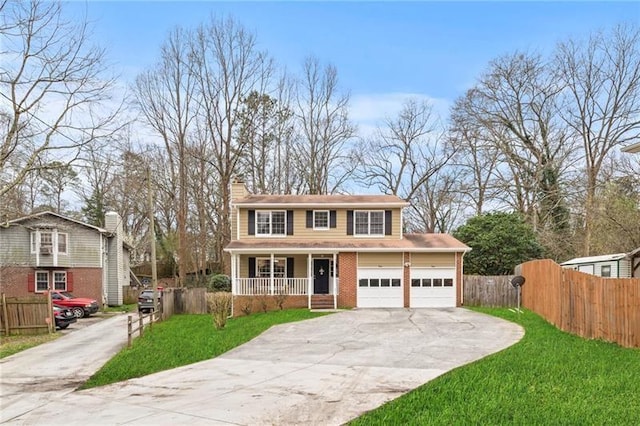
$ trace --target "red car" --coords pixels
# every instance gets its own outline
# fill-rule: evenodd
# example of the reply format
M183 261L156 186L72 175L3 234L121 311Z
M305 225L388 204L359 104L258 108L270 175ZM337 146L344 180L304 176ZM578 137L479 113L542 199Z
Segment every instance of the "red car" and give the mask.
M77 318L87 317L97 312L99 308L97 301L93 299L75 297L74 295L68 292L55 290L51 291L52 304L70 309Z

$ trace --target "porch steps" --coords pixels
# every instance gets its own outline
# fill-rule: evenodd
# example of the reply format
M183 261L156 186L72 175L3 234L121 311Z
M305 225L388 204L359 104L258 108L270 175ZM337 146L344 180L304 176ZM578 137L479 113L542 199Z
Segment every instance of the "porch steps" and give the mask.
M334 309L334 302L333 295L311 295L311 309L316 310Z

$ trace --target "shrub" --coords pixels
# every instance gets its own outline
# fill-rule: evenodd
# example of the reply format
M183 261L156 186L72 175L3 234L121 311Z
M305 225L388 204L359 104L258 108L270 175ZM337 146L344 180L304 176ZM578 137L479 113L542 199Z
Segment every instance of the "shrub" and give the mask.
M257 298L259 306L262 311L262 312L266 313L268 312L269 304L269 298L270 296L266 294L261 294L257 296Z
M283 310L284 306L285 303L288 297L287 290L285 286L279 293L275 295L274 299L276 304L280 310Z
M240 306L240 310L243 314L247 316L251 314L253 309L253 298L246 298Z
M224 274L216 274L208 277L207 287L209 291L213 291L230 292L231 290L231 282L230 277Z
M212 314L214 324L217 329L221 329L225 327L228 318L231 314L232 301L232 297L231 293L225 292L218 292L214 293L207 293L207 300L209 307L209 309Z

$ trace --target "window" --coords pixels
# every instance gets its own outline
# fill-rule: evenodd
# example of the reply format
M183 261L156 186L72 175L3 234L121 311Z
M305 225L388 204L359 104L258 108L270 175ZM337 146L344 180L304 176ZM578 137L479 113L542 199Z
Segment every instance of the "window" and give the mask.
M39 234L40 238L40 243L39 245L42 253L48 250L49 253L53 253L54 245L54 240L57 240L57 252L60 254L67 254L68 242L68 233L62 233L46 231L46 232L41 231ZM38 246L37 241L38 232L31 232L31 253L35 254Z
M65 291L67 290L67 276L66 272L54 272L54 290L58 290Z
M329 229L329 211L313 211L313 226L314 230L325 230Z
M380 236L384 235L385 226L384 225L384 211L356 211L354 216L355 220L355 235L361 235Z
M363 278L359 280L359 287L400 287L402 280L393 278L394 279L384 278L379 279L377 278ZM414 282L420 280L412 280L412 286L416 286Z
M57 236L58 241L57 245L58 249L58 253L65 254L67 254L67 234L65 233L58 233Z
M268 236L275 235L286 235L286 211L256 211L256 235Z
M601 277L611 277L611 265L604 265L602 266L601 267Z
M256 277L265 278L269 278L271 275L271 258L258 258L256 264L257 271L256 272ZM274 263L273 273L274 278L286 278L286 259L282 258L275 258Z
M36 292L43 292L49 289L49 276L48 272L38 271L37 270L35 280L36 278Z

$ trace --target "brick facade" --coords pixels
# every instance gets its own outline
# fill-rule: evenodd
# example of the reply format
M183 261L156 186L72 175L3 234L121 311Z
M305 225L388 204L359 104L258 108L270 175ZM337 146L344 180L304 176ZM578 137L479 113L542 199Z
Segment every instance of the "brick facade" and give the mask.
M102 290L103 280L102 268L77 268L55 269L24 267L14 267L8 266L0 268L0 292L4 293L6 297L23 297L32 296L39 293L29 292L28 285L28 276L35 273L36 270L41 271L66 271L73 274L73 294L79 297L95 299L99 305L103 305L103 294Z
M338 260L340 283L339 293L337 299L337 304L339 308L352 308L357 306L357 253L353 252L341 252L339 255L339 262Z
M233 296L233 316L242 316L246 314L242 311L247 307L250 307L251 313L263 312L263 308L262 304L265 303L268 311L278 310L279 308L276 302L276 296L272 296L268 295L264 296L260 295L254 296ZM283 309L302 308L308 308L308 297L305 295L301 296L297 295L295 296L287 296L283 304Z

